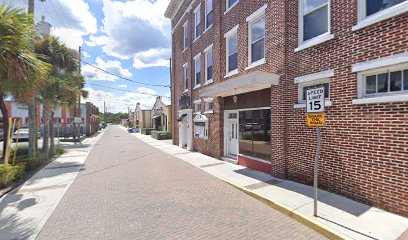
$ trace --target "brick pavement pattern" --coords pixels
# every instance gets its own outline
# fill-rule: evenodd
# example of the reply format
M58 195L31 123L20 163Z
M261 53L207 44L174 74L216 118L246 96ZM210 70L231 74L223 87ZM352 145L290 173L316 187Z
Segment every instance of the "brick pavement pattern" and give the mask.
M73 239L171 239L310 239L324 239L321 235L290 218L272 209L214 177L147 144L130 136L117 126L110 126L99 142L95 145L87 159L82 170L46 224L37 238L42 240Z

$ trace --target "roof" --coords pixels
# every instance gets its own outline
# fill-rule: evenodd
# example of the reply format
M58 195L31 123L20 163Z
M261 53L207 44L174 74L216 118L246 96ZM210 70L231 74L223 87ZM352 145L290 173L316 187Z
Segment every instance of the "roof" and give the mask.
M184 1L185 0L171 0L165 12L164 16L167 18L173 19L179 8Z

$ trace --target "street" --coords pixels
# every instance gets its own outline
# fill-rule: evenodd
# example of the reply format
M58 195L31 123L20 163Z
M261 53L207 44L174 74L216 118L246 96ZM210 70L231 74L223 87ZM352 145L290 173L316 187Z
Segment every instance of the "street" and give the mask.
M100 140L95 144L78 176L40 232L37 239L174 239L324 239L319 234L290 218L272 209L221 181L200 170L132 137L118 126L110 126Z

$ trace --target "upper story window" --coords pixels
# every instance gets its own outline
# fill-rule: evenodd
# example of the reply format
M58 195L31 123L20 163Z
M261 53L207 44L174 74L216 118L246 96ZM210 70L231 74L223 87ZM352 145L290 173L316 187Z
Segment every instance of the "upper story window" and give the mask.
M226 0L226 7L227 11L234 6L240 1L238 0Z
M303 33L301 37L301 42L306 41L321 35L330 32L330 0L301 0L301 28Z
M194 56L195 72L195 87L197 87L201 86L201 60L200 62L201 53L199 54L195 57Z
M184 22L186 23L183 26L183 43L184 49L187 49L188 47L188 22Z
M249 61L249 65L256 62L259 62L265 59L265 10L267 7L267 3L265 5L252 14L247 18L249 29L249 51L248 49L249 55L248 59Z
M369 16L378 12L386 9L403 2L408 0L365 0L366 6L366 16Z
M195 40L199 38L201 34L201 30L200 32L201 26L201 10L200 12L201 3L196 9L194 12L195 24Z
M206 0L206 29L208 29L211 25L212 27L213 21L213 0Z
M205 76L206 74L205 83L209 83L212 82L213 78L213 60L212 45L206 49L204 50L205 54L205 65L206 71Z
M226 38L226 71L227 75L230 74L234 74L238 72L238 38L237 34L239 25L237 25L223 36Z
M184 78L184 89L187 90L188 90L189 84L189 79L188 75L189 77L188 70L188 64L186 64L188 63L184 64L183 68Z
M391 71L368 75L364 76L365 89L364 94L366 97L386 94L399 93L404 91L408 91L408 68L399 70Z

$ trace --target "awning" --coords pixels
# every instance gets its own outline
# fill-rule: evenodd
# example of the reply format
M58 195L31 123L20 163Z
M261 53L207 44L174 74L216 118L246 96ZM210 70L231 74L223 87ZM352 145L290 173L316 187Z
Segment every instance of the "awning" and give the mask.
M186 116L187 118L187 114L183 114L182 116L177 119L177 122L182 122L182 121Z
M200 91L200 97L224 97L231 96L264 89L269 88L273 85L279 85L279 74L257 71L250 73L227 80L217 84L212 85Z

